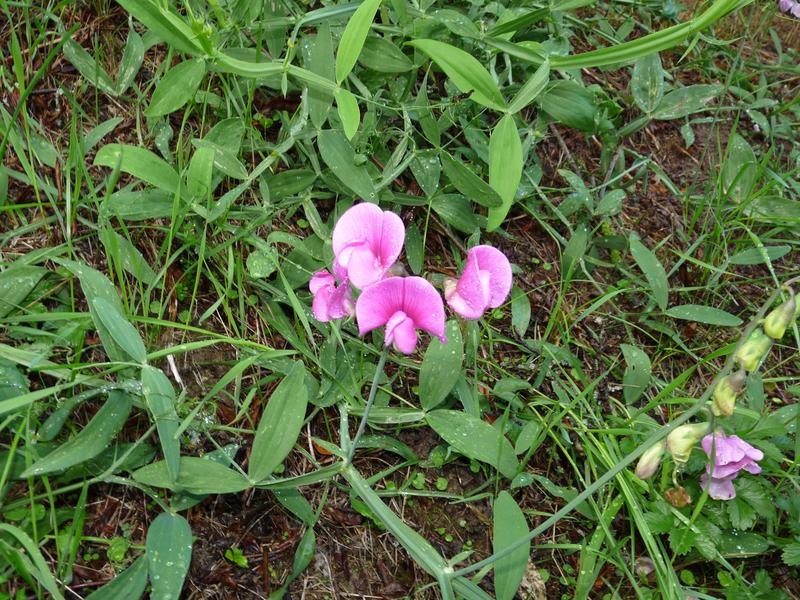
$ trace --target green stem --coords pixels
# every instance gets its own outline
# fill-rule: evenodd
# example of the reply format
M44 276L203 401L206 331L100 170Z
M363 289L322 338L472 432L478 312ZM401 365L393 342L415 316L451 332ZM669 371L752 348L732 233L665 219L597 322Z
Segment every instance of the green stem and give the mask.
M349 449L346 462L349 464L351 462L359 441L366 427L368 417L376 395L380 378L383 373L385 363L391 346L385 346L380 356L374 376L365 408L355 436Z

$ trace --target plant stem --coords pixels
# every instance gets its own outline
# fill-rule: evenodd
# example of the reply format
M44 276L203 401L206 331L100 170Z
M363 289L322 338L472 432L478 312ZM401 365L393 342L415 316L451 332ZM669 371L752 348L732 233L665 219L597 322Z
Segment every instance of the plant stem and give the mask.
M351 462L359 441L366 427L368 417L376 395L380 378L383 373L385 363L391 346L385 346L380 356L373 379L366 405L358 429L349 449L346 462L349 464Z

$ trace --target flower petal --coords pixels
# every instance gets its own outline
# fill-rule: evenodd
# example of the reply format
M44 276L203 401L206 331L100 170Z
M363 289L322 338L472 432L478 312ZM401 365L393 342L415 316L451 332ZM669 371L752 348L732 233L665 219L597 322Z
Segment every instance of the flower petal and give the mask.
M453 310L465 319L478 319L485 311L491 296L490 287L490 272L483 272L479 269L477 257L471 250L468 255L464 270L454 289L447 296L448 303Z
M401 252L404 244L405 234L405 228L401 218L393 212L389 211L384 211L383 216L381 234L379 242L378 251L382 265L387 269L395 263Z
M375 204L366 202L355 205L343 213L335 224L332 235L332 246L334 255L338 256L344 248L354 242L365 241L371 245L372 241L380 239L383 219L383 211Z
M393 343L396 350L406 354L411 354L415 350L417 339L417 334L415 329L413 320L407 316L404 312L398 310L390 319L386 326L385 339L386 346Z
M312 294L316 295L321 288L335 285L335 278L326 270L321 270L313 274L313 275L309 283L309 288Z
M709 496L712 498L718 500L728 500L733 499L736 495L736 491L732 483L733 477L720 478L708 477L704 474L701 478L701 484L704 490L708 486Z
M370 331L386 324L394 313L403 309L404 285L404 278L392 277L380 281L364 289L357 300L355 309L356 317L359 328L359 335L363 335Z
M469 254L475 257L479 271L488 271L490 275L489 296L488 307L495 308L501 305L506 299L511 289L512 281L512 273L510 263L504 253L494 247L486 245L480 245L471 249Z
M365 244L353 247L349 254L347 265L347 272L349 280L357 289L363 289L370 285L383 279L387 269L381 265L379 257L376 257L370 248Z
M437 337L444 343L446 342L444 305L441 297L432 284L420 277L399 278L404 282L404 292L402 309L413 321L415 327L421 329Z

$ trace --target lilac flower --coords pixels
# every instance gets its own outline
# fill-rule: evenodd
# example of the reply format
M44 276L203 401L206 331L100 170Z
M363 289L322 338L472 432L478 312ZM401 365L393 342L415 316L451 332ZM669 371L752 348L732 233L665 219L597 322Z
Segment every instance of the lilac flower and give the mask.
M800 18L800 2L796 0L779 0L778 6L781 11L794 16L795 17Z
M707 465L706 472L701 478L701 483L704 489L708 486L709 494L712 498L719 500L730 500L736 496L736 492L732 482L738 475L740 471L745 470L753 474L761 473L761 469L756 463L764 458L763 453L735 435L727 436L719 432L715 432L704 437L701 443L704 450L711 460L712 444L714 448L713 469L711 464Z
M394 263L402 250L405 234L405 229L402 221L398 215L390 211L382 211L376 204L362 203L349 208L339 219L334 228L332 236L332 244L335 257L334 267L342 270L354 287L361 289L384 278L388 270Z
M450 307L463 318L472 320L480 318L488 308L495 308L501 305L507 297L511 288L512 274L508 259L502 252L490 246L480 245L471 249L468 253L464 271L458 281L449 280L445 281L445 296Z
M326 270L320 270L313 275L309 283L309 288L313 295L313 312L316 319L321 322L326 322L348 316L352 316L354 309L351 290L347 280L337 271L337 275L343 280L337 287L337 278Z
M388 277L364 289L356 303L355 311L360 335L385 325L385 345L393 344L397 351L407 354L414 352L417 340L417 329L421 329L445 342L445 317L442 299L432 285L421 277Z

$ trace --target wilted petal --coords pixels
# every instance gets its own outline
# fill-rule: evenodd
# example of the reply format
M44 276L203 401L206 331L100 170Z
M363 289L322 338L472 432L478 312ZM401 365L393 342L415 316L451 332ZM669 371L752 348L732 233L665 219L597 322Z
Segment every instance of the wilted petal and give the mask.
M316 319L321 322L326 322L348 316L353 314L353 308L352 293L346 280L337 287L335 278L326 271L319 271L313 275L309 283L309 288L314 296L312 306L313 313Z
M728 500L732 499L736 496L736 492L732 482L735 476L720 478L709 477L704 474L701 478L701 484L704 489L708 488L709 494L710 497L717 500Z

